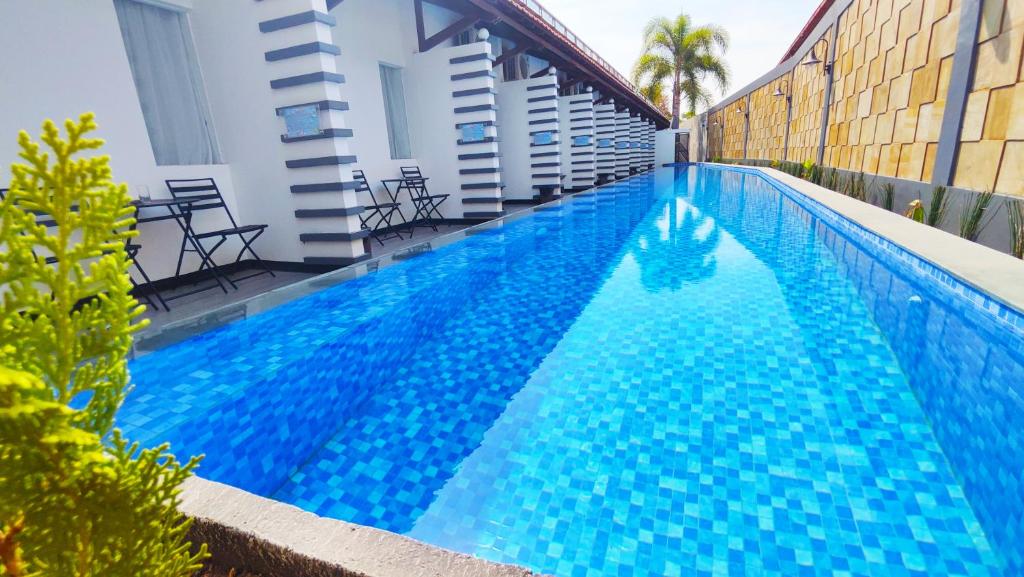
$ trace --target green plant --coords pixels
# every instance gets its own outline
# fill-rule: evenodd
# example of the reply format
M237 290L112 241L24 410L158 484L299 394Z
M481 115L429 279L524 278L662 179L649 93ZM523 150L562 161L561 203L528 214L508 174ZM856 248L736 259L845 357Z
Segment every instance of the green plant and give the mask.
M892 211L894 207L895 197L895 186L891 183L886 183L881 186L880 192L876 195L876 199L880 207L881 207L888 211Z
M689 16L680 13L675 19L660 17L650 20L644 30L644 49L633 69L633 83L650 91L652 86L661 84L670 79L672 92L671 111L674 127L680 115L681 103L685 97L690 112L695 112L698 105L711 105L712 95L702 86L706 77L715 80L723 93L728 83L728 71L721 55L728 49L728 35L723 28L713 25L694 26Z
M851 175L846 179L843 194L864 202L867 202L867 194L868 186L865 180L865 176L863 172L860 172L855 175Z
M949 199L946 187L942 186L937 186L934 190L929 206L925 223L936 228L941 228L945 220L948 210L948 205Z
M184 576L192 574L206 555L205 545L193 554L184 538L190 524L177 511L179 485L197 465L196 458L182 466L163 448L141 450L114 429L114 416L129 387L126 359L142 308L129 293L128 262L123 246L132 220L125 186L112 183L108 157L73 158L80 152L99 149L103 141L86 136L96 127L91 113L65 123L66 140L51 121L45 122L41 139L52 151L46 152L24 132L19 133L20 155L27 164L12 164L13 181L0 210L0 513L0 576L21 577L32 575L75 576ZM55 221L52 232L36 224L37 218Z
M812 171L816 168L816 164L810 160L805 160L802 166L802 170L799 177L809 181L812 175Z
M994 212L989 211L995 195L994 191L986 191L975 195L971 201L964 205L961 212L959 233L961 237L975 242L994 216Z
M824 187L834 191L837 190L838 178L838 171L834 168L830 168L824 176L823 178L822 185Z
M915 221L915 222L924 223L925 213L923 205L919 199L915 199L908 204L908 207L904 215L905 216Z
M1008 200L1006 204L1010 229L1011 243L1011 254L1018 258L1024 259L1024 201L1020 200Z

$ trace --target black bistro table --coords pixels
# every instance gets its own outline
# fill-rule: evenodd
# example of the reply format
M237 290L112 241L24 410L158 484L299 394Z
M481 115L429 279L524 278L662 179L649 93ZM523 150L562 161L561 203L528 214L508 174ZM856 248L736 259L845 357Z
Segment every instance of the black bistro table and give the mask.
M228 291L223 277L202 245L195 237L191 225L193 214L190 207L195 203L216 198L216 194L178 199L171 198L157 199L138 199L131 202L136 212L136 226L141 224L172 220L177 224L182 233L182 239L174 278L179 280L185 252L196 252L202 260L197 272L202 271L208 266L215 284L199 287L187 292L162 299L168 301L192 295L218 286L226 295ZM156 213L143 216L141 212L148 209ZM186 249L191 245L191 250Z
M436 198L447 198L447 195L440 195L432 196L427 192L426 184L430 177L414 176L398 178L386 179L381 181L392 202L400 204L399 197L402 191L406 190L416 210L413 220L410 224L399 206L398 213L404 223L409 229L410 238L416 226L423 226L438 231L437 224L442 217L438 209L439 203L435 202Z

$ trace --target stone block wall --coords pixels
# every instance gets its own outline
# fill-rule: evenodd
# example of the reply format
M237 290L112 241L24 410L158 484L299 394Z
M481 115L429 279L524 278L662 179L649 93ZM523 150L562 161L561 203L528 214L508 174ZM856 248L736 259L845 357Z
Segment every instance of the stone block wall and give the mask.
M856 0L840 19L833 96L824 160L827 166L919 181L931 180L950 81L960 13L959 0Z
M705 159L819 161L824 166L933 186L944 185L975 191L992 190L1004 195L1024 197L1024 0L834 0L795 50L778 67L716 105L699 119L707 135ZM811 51L822 63L803 65ZM750 111L749 128L738 109ZM787 122L787 93L792 100ZM974 48L958 50L958 44Z
M801 162L808 160L815 160L821 132L822 109L827 78L818 65L813 67L798 65L792 71L793 84L792 95L792 114L789 130L789 144L785 158L790 161ZM819 57L824 58L820 48L825 44L821 40L833 37L830 29L819 37L817 44Z
M1024 195L1024 72L1021 68L1022 50L1024 46L1024 3L1020 0L984 0L977 42L975 71L964 114L957 167L954 180L956 186L978 190L994 190L1009 195Z
M747 148L747 157L758 158L773 160L782 160L787 108L787 101L785 96L788 92L788 87L785 82L791 76L787 74L777 81L765 84L750 94L750 124ZM774 96L777 87L782 92L783 96Z

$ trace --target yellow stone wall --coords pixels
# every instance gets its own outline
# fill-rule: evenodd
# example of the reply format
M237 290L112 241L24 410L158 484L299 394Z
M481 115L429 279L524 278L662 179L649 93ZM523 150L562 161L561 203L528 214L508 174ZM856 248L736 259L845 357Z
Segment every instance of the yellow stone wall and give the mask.
M792 72L793 83L792 94L793 99L787 160L798 162L816 159L820 137L822 109L827 78L821 66L805 66L797 65ZM825 59L826 55L823 49L825 45L819 38L817 54L819 58ZM830 27L821 38L831 38L832 32Z
M787 73L780 78L761 87L753 92L750 99L750 121L747 151L747 159L781 160L783 151L786 117L786 98L781 96L777 97L773 95L777 86L784 94L789 91L788 81L791 75Z
M959 153L954 182L955 186L981 190L995 190L1004 194L1024 195L1024 73L1021 69L1022 49L1024 45L1024 0L984 0L978 42L975 73L964 116Z
M826 166L921 181L931 179L949 84L959 23L960 0L856 0L840 18L836 57L836 69L824 159Z
M723 135L722 124L724 116L724 112L720 110L715 112L710 113L707 120L707 138L708 143L707 158L710 159L723 158L722 149L722 133Z
M745 117L743 113L737 111L737 107L741 110L745 110L746 102L746 98L744 97L727 103L721 111L724 117L723 158L734 159L743 159L745 123Z

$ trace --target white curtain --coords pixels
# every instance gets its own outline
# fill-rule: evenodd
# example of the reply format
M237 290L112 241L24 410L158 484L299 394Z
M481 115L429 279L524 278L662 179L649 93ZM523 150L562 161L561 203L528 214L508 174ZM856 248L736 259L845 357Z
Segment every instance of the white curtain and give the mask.
M403 82L400 68L381 64L380 72L387 128L392 159L407 159L412 158Z
M157 165L187 165L220 163L221 159L215 137L187 16L183 13L131 0L114 0L128 58Z

